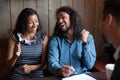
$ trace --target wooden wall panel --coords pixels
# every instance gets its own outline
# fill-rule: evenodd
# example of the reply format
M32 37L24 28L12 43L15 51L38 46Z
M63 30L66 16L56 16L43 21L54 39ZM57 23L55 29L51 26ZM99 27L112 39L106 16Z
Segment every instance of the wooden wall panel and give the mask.
M73 7L79 14L83 23L85 23L85 18L84 20L85 15L84 14L85 8L84 3L85 5L85 0L73 0Z
M23 4L24 8L30 7L28 8L32 8L36 10L36 0L24 0L24 6Z
M60 0L49 0L49 35L52 35L54 28L56 20L55 15L56 9L60 7Z
M84 7L85 5L84 12L84 16L85 14L84 18L85 20L84 19L85 26L94 36L95 32L94 33L95 29L95 6L96 8L95 0L85 0L85 4Z
M95 43L97 51L98 56L105 54L103 53L104 47L104 42L102 36L102 34L99 28L100 25L99 25L101 21L103 5L103 0L0 0L0 11L1 9L0 18L0 25L1 23L0 29L0 33L2 36L7 35L8 35L9 31L8 33L9 30L13 30L15 26L16 20L18 16L22 9L26 8L27 7L33 8L33 9L37 10L38 13L40 17L42 28L41 30L45 32L49 35L52 35L56 20L55 13L57 8L59 8L61 6L70 6L74 8L79 14L80 15L83 22L85 26L93 35L95 39ZM100 52L102 53L99 53Z
M42 31L48 33L46 34L50 34L48 32L48 18L49 20L48 15L48 0L37 0L37 11L39 15L41 23L41 29Z
M12 5L10 5L11 11L11 23L12 31L14 29L17 18L19 14L23 8L23 0L11 0L10 4Z
M9 6L9 0L4 0L0 1L0 11L1 9L0 14L0 35L4 35L3 36L7 35L9 30L10 30L10 6L9 8L10 4Z
M96 9L95 13L96 11L95 25L95 42L98 56L101 57L107 56L106 55L104 51L105 47L105 43L104 43L102 34L100 28L102 25L101 26L102 18L103 5L103 1L105 0L96 0Z
M68 6L72 7L72 0L61 0L61 6Z

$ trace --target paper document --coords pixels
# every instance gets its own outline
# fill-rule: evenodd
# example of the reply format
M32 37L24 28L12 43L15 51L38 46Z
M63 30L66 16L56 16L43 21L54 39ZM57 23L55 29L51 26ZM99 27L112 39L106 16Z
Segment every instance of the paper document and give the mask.
M63 78L61 79L64 80L96 80L96 79L86 74L80 74L78 75L74 75L69 77Z

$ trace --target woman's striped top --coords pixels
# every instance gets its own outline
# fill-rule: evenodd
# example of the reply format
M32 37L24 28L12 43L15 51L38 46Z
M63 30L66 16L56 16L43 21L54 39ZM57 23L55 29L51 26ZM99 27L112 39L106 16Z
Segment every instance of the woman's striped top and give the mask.
M12 76L12 80L20 80L22 77L22 79L26 78L35 77L43 77L43 72L42 70L38 70L32 71L28 74L24 74L24 73L20 68L21 66L25 64L32 65L40 64L42 52L42 39L43 41L45 37L45 33L39 32L38 32L35 37L35 39L30 41L31 40L28 40L21 38L21 34L19 33L17 33L18 38L20 43L21 43L21 52L20 56L16 62L15 66L14 67L13 75Z

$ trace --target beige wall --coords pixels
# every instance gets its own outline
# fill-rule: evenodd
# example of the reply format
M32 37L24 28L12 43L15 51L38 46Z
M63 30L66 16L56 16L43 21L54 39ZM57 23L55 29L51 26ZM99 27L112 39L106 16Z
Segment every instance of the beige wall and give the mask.
M103 47L104 47L102 38L101 33L99 30L99 23L101 19L102 13L103 4L103 0L0 0L0 36L4 37L9 34L10 31L13 30L15 25L16 19L18 15L23 8L30 7L38 11L42 25L42 31L43 31L50 35L52 34L54 26L56 20L55 19L55 15L54 17L55 10L61 6L67 5L73 7L80 15L86 28L92 33L95 39L95 43L97 51L97 54L102 56L103 55Z

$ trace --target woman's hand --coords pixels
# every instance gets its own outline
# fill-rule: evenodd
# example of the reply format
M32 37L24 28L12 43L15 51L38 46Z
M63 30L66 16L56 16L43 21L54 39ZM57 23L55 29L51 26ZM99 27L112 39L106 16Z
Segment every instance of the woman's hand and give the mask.
M19 57L21 53L21 49L20 45L21 47L20 43L16 43L15 45L14 52L16 57Z
M27 64L26 64L21 67L22 71L26 74L31 72L31 66Z

